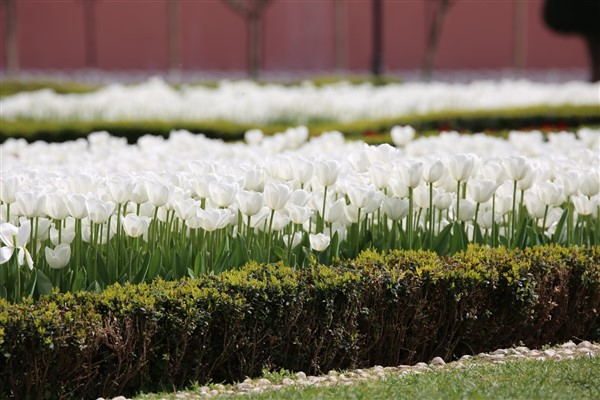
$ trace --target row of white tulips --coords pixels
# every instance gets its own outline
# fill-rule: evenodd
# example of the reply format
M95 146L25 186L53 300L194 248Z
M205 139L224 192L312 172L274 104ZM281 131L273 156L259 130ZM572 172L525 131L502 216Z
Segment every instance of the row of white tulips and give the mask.
M398 117L409 114L424 114L449 110L485 110L534 106L597 105L600 85L586 82L551 83L537 83L524 80L478 81L467 83L410 83L375 86L367 83L360 85L341 83L317 87L309 83L297 86L260 85L251 81L222 82L216 87L185 86L179 89L172 88L158 77L132 87L114 84L90 94L57 94L49 90L18 94L0 99L0 118L5 119L128 121L151 120L186 121L223 120L252 124L263 124L279 121L298 121L302 123L326 120L346 122L354 120Z
M415 139L411 127L395 127L391 133L396 145L369 146L361 142L347 142L338 131L309 139L306 127L297 127L269 138L256 131L247 132L247 143L225 143L182 131L172 133L168 139L144 137L135 146L101 132L91 134L88 139L64 144L27 143L12 139L1 145L2 169L0 180L0 264L0 295L16 300L22 296L49 292L53 286L61 290L98 289L116 281L147 281L161 275L168 279L212 273L239 266L251 259L268 262L281 260L298 268L306 265L313 256L326 263L338 257L353 257L362 249L425 248L445 253L461 250L470 242L517 247L549 242L597 246L600 236L600 131L587 129L550 134L546 139L540 132L511 132L507 140L478 135L466 136L446 132L436 137Z

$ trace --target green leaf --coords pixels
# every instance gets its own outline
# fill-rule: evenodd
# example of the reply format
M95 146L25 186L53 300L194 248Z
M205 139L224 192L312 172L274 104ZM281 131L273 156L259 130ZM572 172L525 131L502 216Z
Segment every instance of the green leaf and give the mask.
M37 277L37 281L36 285L37 287L37 291L39 295L47 295L52 294L53 286L53 285L49 278L40 270L36 270Z
M85 284L86 279L86 275L84 271L85 270L79 270L71 286L71 291L78 291L82 290Z
M441 232L434 238L433 243L433 249L437 254L441 255L446 253L449 244L450 234L453 228L453 224L449 224L443 228Z
M146 279L147 273L148 273L150 257L147 254L145 262L143 262L142 266L133 278L132 282L136 284L143 283Z
M104 283L109 284L110 284L116 281L116 275L113 280L112 278L111 280L111 275L106 265L106 263L102 257L98 257L96 267L97 268L98 276Z
M552 239L554 243L558 243L561 239L562 234L564 226L570 211L568 207L563 211L563 212L559 221L557 225Z
M32 272L27 274L28 275L25 279L25 288L24 292L25 292L27 296L32 297L34 293L36 288L37 277L36 270L33 271L29 271L27 272Z
M162 252L160 248L156 248L153 252L150 258L146 277L146 281L150 281L154 279L157 275L159 271L161 264L162 256Z

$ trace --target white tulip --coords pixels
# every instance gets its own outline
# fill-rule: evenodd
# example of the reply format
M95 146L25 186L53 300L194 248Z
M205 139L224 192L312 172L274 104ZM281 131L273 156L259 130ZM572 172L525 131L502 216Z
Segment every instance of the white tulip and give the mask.
M135 184L130 176L124 175L116 175L107 180L107 184L109 192L114 202L118 204L123 204L131 200L133 190Z
M295 248L301 243L303 236L302 232L297 232L293 234L295 235L283 235L283 241L286 246L293 249Z
M148 230L150 222L150 218L136 215L132 213L126 215L123 219L123 227L127 235L131 237L136 238L141 236L145 234Z
M19 188L21 184L21 179L17 176L2 176L0 179L0 199L2 202L10 204L16 202L16 195Z
M86 201L86 207L88 215L91 221L97 224L101 224L107 221L114 211L116 206L115 203L110 202L106 202L93 198L87 198Z
M471 180L467 187L467 192L471 200L472 200L476 203L485 203L489 201L492 197L499 186L498 184L491 180Z
M286 205L291 195L291 190L287 185L278 183L271 182L266 184L264 190L264 198L266 206L275 211L283 209Z
M69 215L69 211L65 199L66 193L51 193L45 195L45 210L46 214L54 219L59 220L65 220Z
M306 207L299 206L295 204L288 204L285 210L291 222L295 224L303 224L307 221L312 217L313 211Z
M590 197L595 195L600 192L600 173L592 171L588 171L580 176L579 182L579 191L586 196Z
M0 241L5 245L0 248L0 264L3 264L9 261L12 257L15 251L17 252L17 263L20 267L26 262L31 271L33 269L34 263L30 253L26 247L30 237L31 226L29 221L26 221L18 227L8 223L4 223L0 224Z
M164 205L168 202L170 193L168 186L160 182L154 181L146 181L146 190L150 203L155 207L160 207Z
M71 249L69 244L59 244L53 249L46 247L45 250L45 257L48 264L51 268L56 269L60 269L65 267L69 262L71 255Z
M16 195L16 201L21 212L25 216L29 218L41 217L46 215L45 210L45 204L46 198L44 194L38 192L29 191L25 192L18 192Z
M68 194L65 201L67 208L69 211L70 216L76 219L82 219L88 216L88 213L86 205L86 197L80 194Z
M407 145L414 138L416 131L410 126L394 126L390 132L392 140L395 145L399 147L403 147Z
M423 180L427 183L434 183L440 180L443 175L445 167L441 160L435 160L437 161L432 161L428 163L424 164L423 173Z
M246 216L253 216L257 214L262 208L264 204L263 194L261 193L242 190L237 193L237 202L240 212Z
M447 166L451 176L456 181L464 182L468 180L472 176L475 165L476 157L470 154L458 154L450 157L447 161Z
M410 161L395 165L394 169L398 177L400 182L404 185L409 188L416 188L420 184L422 177L424 167L422 162L418 161Z
M329 187L333 185L337 181L340 171L341 165L338 161L334 160L321 160L316 163L315 167L315 171L318 182L324 187Z
M404 218L408 215L409 209L409 203L408 199L400 199L393 197L385 197L383 204L383 210L387 217L395 221L400 220Z
M325 250L330 244L330 237L324 234L320 233L316 234L309 234L309 240L311 248L311 249L319 252Z
M209 192L211 200L215 203L218 207L225 208L229 207L235 200L237 194L239 190L239 186L237 183L215 182L211 182L209 185Z
M580 215L592 215L598 207L598 197L593 197L591 198L585 195L575 195L570 198L573 204L576 212Z
M517 157L509 157L502 160L502 166L503 166L507 176L511 181L519 181L524 179L530 172L532 168L530 161L525 157L519 156Z

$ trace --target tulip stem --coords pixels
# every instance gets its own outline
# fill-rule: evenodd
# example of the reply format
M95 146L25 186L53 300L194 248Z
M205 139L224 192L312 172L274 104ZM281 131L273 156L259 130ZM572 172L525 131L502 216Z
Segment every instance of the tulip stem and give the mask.
M480 203L477 203L476 206L475 214L474 219L474 225L472 241L474 243L476 243L476 237L477 239L476 233L478 229L478 222L477 224L479 210L480 208Z
M267 242L268 240L267 265L270 261L271 250L272 234L272 226L274 218L275 210L271 210L271 214L269 224L268 235Z
M429 214L428 212L429 220L429 238L431 245L433 242L433 221L434 217L433 202L433 183L429 183Z
M460 221L460 197L461 199L460 192L460 181L457 181L457 198L456 217L456 221Z
M325 216L326 203L328 187L326 185L324 188L324 192L322 210L321 217L317 222L317 233L323 233Z
M413 189L414 188L410 187L408 188L409 192L409 209L407 221L408 241L408 248L412 250L413 240L413 230L412 232L413 226Z
M491 236L492 234L491 241L491 245L492 247L496 247L496 231L495 212L496 200L496 196L495 193L492 197L492 219Z
M516 217L516 201L517 185L517 181L515 180L513 184L513 189L512 210L511 221L509 235L509 242L511 246L512 247L515 234L514 229L515 231Z

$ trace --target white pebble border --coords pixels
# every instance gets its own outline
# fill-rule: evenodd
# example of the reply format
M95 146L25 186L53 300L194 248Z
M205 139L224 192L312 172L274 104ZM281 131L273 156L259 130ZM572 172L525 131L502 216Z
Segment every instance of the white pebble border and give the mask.
M447 363L440 357L433 358L430 363L420 362L414 365L402 365L394 367L387 367L377 366L367 369L359 369L345 372L329 371L327 375L317 376L308 376L303 372L298 372L292 377L285 378L281 381L274 383L265 378L247 379L240 383L229 385L216 384L209 386L203 386L193 392L178 392L160 400L177 399L190 400L207 398L222 395L257 393L267 390L276 390L295 385L300 386L312 386L321 387L339 384L345 385L368 380L381 378L392 375L418 374L441 369L461 368L478 364L489 363L499 364L511 361L524 360L533 360L540 361L551 360L555 361L568 360L583 356L594 357L600 356L600 343L593 343L585 341L575 344L572 340L563 344L545 349L533 350L523 346L504 349L499 349L489 353L480 353L474 356L466 355L455 361ZM112 398L112 400L132 400L122 396ZM105 400L103 397L96 400Z

